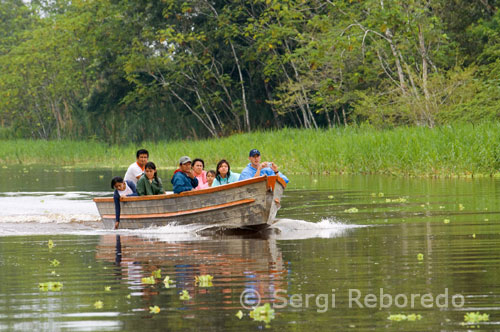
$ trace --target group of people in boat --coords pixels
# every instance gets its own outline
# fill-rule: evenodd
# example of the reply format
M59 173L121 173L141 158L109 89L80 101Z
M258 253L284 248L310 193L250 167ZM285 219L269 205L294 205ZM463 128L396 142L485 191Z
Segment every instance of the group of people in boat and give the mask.
M250 150L248 158L250 162L243 170L241 174L231 171L230 165L228 161L224 159L218 162L215 170L204 171L205 164L203 160L199 158L193 160L188 156L184 156L179 159L178 167L175 171L172 177L171 182L173 186L173 192L176 194L187 191L209 188L264 175L278 175L287 183L289 182L288 178L278 170L278 166L273 162L261 162L261 155L260 151L256 149ZM149 153L146 149L141 149L136 152L136 161L129 166L123 178L119 176L113 177L111 182L111 186L114 191L114 197L116 216L115 228L118 228L120 217L120 197L129 196L158 195L165 193L161 179L158 177L156 166L153 162L149 161Z

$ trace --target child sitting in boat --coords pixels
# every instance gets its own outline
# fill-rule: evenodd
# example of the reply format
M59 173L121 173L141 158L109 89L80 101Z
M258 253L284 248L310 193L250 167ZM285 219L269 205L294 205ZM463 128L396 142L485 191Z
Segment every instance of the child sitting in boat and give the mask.
M112 178L111 184L111 188L114 189L114 195L113 195L115 207L115 229L118 229L120 220L120 209L121 211L120 202L120 197L134 196L138 196L136 187L133 182L128 180L124 181L122 177L118 176Z
M137 192L139 196L148 195L159 195L165 193L162 187L162 183L160 178L158 178L155 164L152 162L148 162L145 166L145 171L137 183Z
M211 187L216 176L216 172L213 170L209 170L208 172L207 170L206 176L208 187Z

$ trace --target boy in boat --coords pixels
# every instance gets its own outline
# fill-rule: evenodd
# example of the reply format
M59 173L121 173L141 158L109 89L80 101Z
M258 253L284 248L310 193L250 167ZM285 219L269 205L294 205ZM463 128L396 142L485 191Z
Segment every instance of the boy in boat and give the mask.
M142 176L144 172L145 166L148 161L149 154L147 150L143 149L141 149L136 152L136 162L132 163L128 168L126 173L124 177L125 181L132 181L136 185L138 181L141 176Z
M198 186L198 180L195 175L191 167L192 161L188 156L182 156L179 161L179 169L176 170L170 182L173 184L173 190L175 194L178 194L185 191L189 191L193 189Z
M273 162L265 162L261 163L261 156L260 151L256 149L252 149L249 153L249 158L250 162L242 172L239 177L239 181L251 178L266 175L271 176L278 175L288 184L289 180L285 175L278 171L277 165Z
M118 229L120 220L120 214L121 210L120 203L120 197L138 196L137 191L135 184L131 181L125 180L121 177L117 176L112 179L111 184L112 189L115 189L113 195L115 207L115 229Z

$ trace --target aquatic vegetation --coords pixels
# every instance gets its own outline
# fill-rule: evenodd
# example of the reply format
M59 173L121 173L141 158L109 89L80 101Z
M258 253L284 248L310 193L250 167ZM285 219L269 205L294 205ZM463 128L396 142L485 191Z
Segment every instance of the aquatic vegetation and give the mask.
M445 219L442 221L446 224L450 223L450 219Z
M240 310L234 315L240 319L242 319L243 315L243 312Z
M191 299L191 297L188 292L187 290L181 290L183 291L179 294L181 294L179 298L181 299L179 300L187 300Z
M129 294L125 297L128 299L131 299L131 294Z
M463 204L459 204L458 207L459 210L461 211L465 209L464 205Z
M213 278L213 276L209 275L201 275L195 277L195 283L198 284L199 287L211 287L213 286L212 282Z
M476 239L474 238L476 238L476 234L474 232L472 235L472 238Z
M171 281L169 276L166 276L163 281L164 284L166 288L170 288L170 285L173 284L173 280L172 279Z
M156 306L149 307L150 311L150 313L158 314L160 312L160 308L159 307L155 305Z
M152 276L148 277L141 278L141 283L146 284L155 284L156 282L155 278Z
M94 307L97 309L99 309L103 308L103 302L99 300L94 303Z
M261 321L266 323L270 323L271 320L274 319L274 309L272 309L269 303L263 304L265 305L255 307L250 313L249 316L255 321Z
M421 318L423 317L419 314L411 314L407 315L403 314L393 314L395 315L390 315L388 318L388 320L399 322L402 321L415 321L423 319Z
M39 289L43 291L61 291L63 287L63 284L60 282L46 282L42 283L39 283Z
M54 244L52 240L49 239L48 242L48 247L49 249L53 248Z
M111 286L105 286L104 289L106 291L111 291Z
M421 253L420 252L417 256L417 259L420 261L424 259L424 255Z
M354 207L352 208L343 210L345 211L343 212L350 213L354 213L358 212L358 209Z
M389 202L403 203L407 202L407 198L401 197L400 198L392 199L386 198L386 200L384 201Z
M489 314L484 313L484 314L479 313L481 312L469 312L464 315L464 323L463 322L462 325L466 325L464 324L465 323L470 324L475 324L489 321Z
M54 260L50 261L51 265L52 266L56 267L60 265L60 262L56 259L52 259Z
M333 195L329 195L328 197L329 199L333 199L335 197Z
M161 269L159 269L152 272L152 277L160 279L161 277Z

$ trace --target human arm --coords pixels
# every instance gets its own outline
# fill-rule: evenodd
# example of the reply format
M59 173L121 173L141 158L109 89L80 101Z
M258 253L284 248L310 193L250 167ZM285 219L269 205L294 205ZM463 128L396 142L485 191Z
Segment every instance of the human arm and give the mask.
M174 194L178 194L185 191L189 191L196 187L198 183L198 180L189 178L188 176L181 172L177 172L174 176L172 180ZM192 185L195 184L194 186Z
M137 187L136 191L138 195L138 196L142 196L147 195L146 181L145 177L141 177L137 183Z
M120 202L120 195L119 195L117 190L115 190L113 196L115 208L115 222L119 223L120 221L120 215L121 211Z

